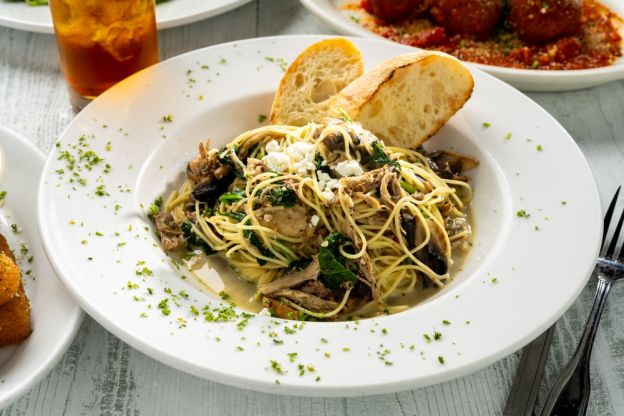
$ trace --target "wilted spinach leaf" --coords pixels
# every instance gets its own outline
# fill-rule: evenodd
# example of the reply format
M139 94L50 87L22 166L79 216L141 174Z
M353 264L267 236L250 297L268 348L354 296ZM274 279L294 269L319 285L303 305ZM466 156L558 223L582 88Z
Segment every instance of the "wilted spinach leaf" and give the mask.
M346 258L340 254L339 247L345 243L350 242L350 239L341 233L331 233L322 243L319 252L319 261L321 272L325 285L332 289L338 288L342 282L347 281L355 283L356 279L358 267L356 262Z
M399 162L395 160L389 158L385 152L382 145L379 141L374 141L373 145L372 164L377 168L381 167L385 165L389 165L394 167L399 168Z
M181 226L182 232L188 248L190 250L197 248L202 250L205 254L209 255L214 253L214 250L202 239L192 230L192 225L188 222L184 222Z
M221 195L218 199L222 202L229 204L239 201L245 197L245 191L244 191L240 189L235 189L230 192L225 193Z
M277 206L292 207L296 204L297 196L295 192L291 190L284 187L274 188L270 190L270 200L273 206Z

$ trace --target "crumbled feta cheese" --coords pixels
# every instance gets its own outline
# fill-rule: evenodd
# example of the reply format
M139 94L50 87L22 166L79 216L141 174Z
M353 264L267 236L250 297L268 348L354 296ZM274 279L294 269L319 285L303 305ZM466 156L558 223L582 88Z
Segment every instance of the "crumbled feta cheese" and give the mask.
M280 149L279 142L272 140L266 144L265 148L267 155L262 159L270 169L279 172L283 172L291 167L298 173L304 175L315 169L314 154L314 145L310 143L299 141Z
M361 166L357 160L347 160L338 163L335 168L336 172L338 172L341 176L345 177L352 176L361 176L364 172Z
M360 123L354 122L350 123L353 133L359 138L361 142L366 143L371 143L375 141L379 141L377 137L367 130L363 129L362 125Z
M317 171L317 175L319 186L321 193L324 197L326 199L331 202L333 199L334 195L332 191L333 190L338 188L339 184L338 180L332 178L328 174L321 171Z
M315 228L318 224L320 219L318 215L314 214L315 215L312 215L310 219L310 223L311 227Z
M281 173L290 168L291 164L291 158L287 154L280 152L276 152L272 151L267 154L262 160L266 163L270 170L276 171Z
M293 167L300 174L305 175L308 171L312 171L315 169L314 154L314 145L306 142L296 142L286 148L285 151L289 154L293 161Z
M276 152L280 150L278 142L276 140L272 140L265 146L265 151L266 149L267 153L272 152Z
M331 191L323 191L322 190L321 195L331 203L334 197L334 193Z

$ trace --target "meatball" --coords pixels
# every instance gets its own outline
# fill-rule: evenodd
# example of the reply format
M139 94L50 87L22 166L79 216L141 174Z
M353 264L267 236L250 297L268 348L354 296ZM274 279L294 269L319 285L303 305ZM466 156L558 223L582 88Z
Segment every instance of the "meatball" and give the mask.
M483 39L487 38L498 23L501 18L503 9L503 0L439 0L431 9L431 14L436 21L448 31L466 35L472 35L478 39Z
M582 13L582 0L509 0L509 10L508 23L524 41L535 43L545 42L560 37L577 33L580 29Z
M424 12L428 7L430 0L365 0L363 3L364 8L381 20L388 22L398 21L409 17L415 14Z

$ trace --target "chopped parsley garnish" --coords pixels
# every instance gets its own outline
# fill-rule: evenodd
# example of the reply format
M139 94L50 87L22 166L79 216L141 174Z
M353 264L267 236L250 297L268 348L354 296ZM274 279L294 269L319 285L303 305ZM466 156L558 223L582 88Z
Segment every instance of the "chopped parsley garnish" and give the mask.
M171 114L167 114L162 117L162 122L165 123L172 123L173 121L173 116Z
M102 197L105 196L109 196L109 193L104 189L106 188L105 185L100 185L98 186L97 186L95 191L95 195Z
M7 191L0 191L0 202L4 200L7 194Z
M282 368L281 364L278 361L274 360L270 360L270 364L272 369L278 374L283 375L281 374L285 374L285 372Z
M438 361L440 364L444 364L445 362L445 360L443 356L438 356Z
M531 215L524 210L520 210L515 214L520 218L529 218L530 216Z
M169 300L168 298L164 298L164 299L160 301L157 307L160 309L163 315L168 316L171 312L168 304Z
M444 320L442 321L443 325L450 325L451 323L451 322L447 320Z
M512 135L512 133L511 132L507 132L505 136L505 140L509 141L511 139Z
M263 114L259 114L258 117L258 123L262 123L267 120L267 116Z
M487 128L491 127L491 123L487 122L483 122L482 125L483 128Z
M542 145L538 145L536 148L536 150L541 152L542 150L543 152L543 149Z
M162 196L161 196L154 200L154 202L148 207L148 212L150 216L154 216L157 215L163 203L163 199ZM118 204L117 206L116 204L115 209L118 210L117 208Z

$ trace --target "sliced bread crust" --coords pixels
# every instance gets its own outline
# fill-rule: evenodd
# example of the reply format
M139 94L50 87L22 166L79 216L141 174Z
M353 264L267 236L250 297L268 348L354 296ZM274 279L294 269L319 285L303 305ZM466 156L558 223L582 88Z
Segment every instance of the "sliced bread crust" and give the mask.
M426 51L420 51L393 58L378 65L345 87L333 101L332 115L337 116L344 111L389 145L407 148L415 148L432 136L462 107L472 94L474 82L469 70L455 58L443 53Z
M329 115L336 95L347 85L363 74L363 64L360 52L351 42L343 38L336 38L320 41L310 46L300 54L287 70L281 81L273 102L270 119L273 124L284 124L300 126L312 121L321 122Z

